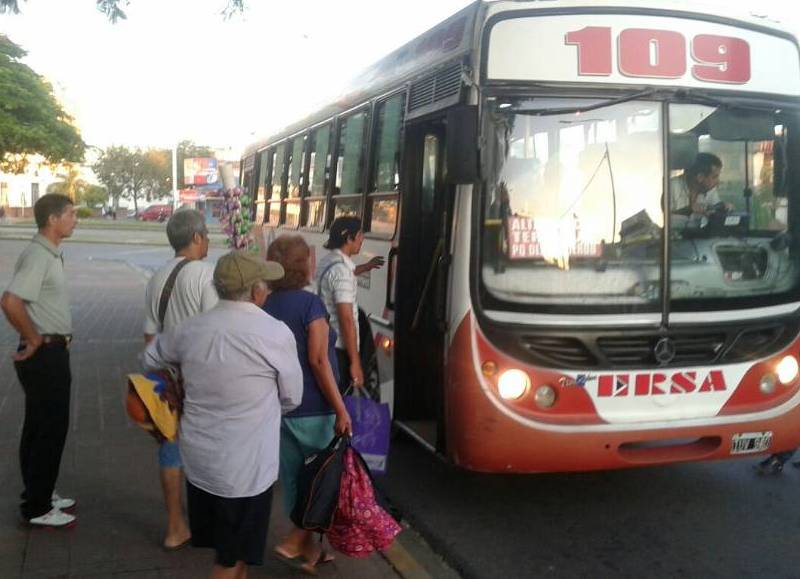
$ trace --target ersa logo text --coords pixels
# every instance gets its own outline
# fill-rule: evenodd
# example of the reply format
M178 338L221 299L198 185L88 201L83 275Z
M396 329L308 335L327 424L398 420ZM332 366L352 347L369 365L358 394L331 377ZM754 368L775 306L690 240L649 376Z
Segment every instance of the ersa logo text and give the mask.
M576 380L576 385L591 388L596 386L597 397L654 396L671 394L676 395L695 393L708 393L728 390L723 372L718 370L713 370L705 372L688 371L639 373L614 373L595 375L577 375Z

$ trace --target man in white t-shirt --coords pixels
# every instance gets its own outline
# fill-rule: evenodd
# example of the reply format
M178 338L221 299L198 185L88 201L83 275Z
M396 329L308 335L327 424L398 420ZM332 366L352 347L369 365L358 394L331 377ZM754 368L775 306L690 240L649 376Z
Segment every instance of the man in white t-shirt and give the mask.
M219 302L213 281L213 267L202 260L207 256L209 243L206 225L202 214L194 210L184 209L174 213L167 225L167 237L176 255L152 276L146 288L144 334L145 343L152 341L156 334L170 330L185 320L199 313L211 310ZM182 484L181 461L177 441L165 441L159 447L160 476L167 514L167 529L163 544L165 549L174 550L187 545L190 539L190 531L183 512L181 493ZM159 313L162 295L166 284L176 267L181 267L174 279L174 285L161 323Z
M331 251L322 258L317 266L316 279L317 292L324 303L329 314L331 326L337 333L336 351L340 377L340 390L346 391L350 384L356 387L361 387L365 384L359 353L359 334L357 292L357 276L374 269L380 268L384 263L384 259L378 255L374 257L364 264L356 265L351 258L359 253L364 239L360 218L352 216L342 216L334 220L329 231L329 238L323 246Z

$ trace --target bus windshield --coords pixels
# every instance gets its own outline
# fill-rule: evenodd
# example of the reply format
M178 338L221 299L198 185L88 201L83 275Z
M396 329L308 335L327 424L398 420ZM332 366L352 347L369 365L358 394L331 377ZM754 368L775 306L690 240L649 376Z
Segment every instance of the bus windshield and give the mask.
M796 149L797 117L796 112L639 100L604 103L600 100L513 97L489 99L487 110L487 183L483 208L481 277L485 296L497 306L591 307L594 311L605 306L626 311L661 311L663 275L669 273L671 309L709 309L708 300L728 300L740 308L769 296L783 301L798 288L799 235L789 236L790 215L796 210L794 172L788 152ZM666 254L670 255L670 268L662 266Z

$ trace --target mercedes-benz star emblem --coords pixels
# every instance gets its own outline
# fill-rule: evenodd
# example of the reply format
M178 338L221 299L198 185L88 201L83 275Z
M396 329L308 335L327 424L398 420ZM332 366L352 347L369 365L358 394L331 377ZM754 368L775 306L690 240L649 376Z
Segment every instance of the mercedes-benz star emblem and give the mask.
M654 356L656 361L662 366L670 363L674 358L676 354L676 348L674 342L669 338L666 337L659 339L654 348Z

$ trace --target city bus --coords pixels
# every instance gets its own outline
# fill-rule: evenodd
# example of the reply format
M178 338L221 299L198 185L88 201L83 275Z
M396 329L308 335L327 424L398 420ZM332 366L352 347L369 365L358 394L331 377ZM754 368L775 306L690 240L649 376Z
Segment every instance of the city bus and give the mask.
M794 36L764 18L704 12L687 3L550 0L475 2L374 64L329 106L248 147L242 158L242 185L253 199L254 234L263 249L277 234L300 233L321 257L328 226L339 215L359 215L366 237L360 260L384 255L386 265L359 278L359 303L372 392L391 405L396 426L457 465L478 472L534 472L593 470L759 455L800 446L800 116L800 54Z

